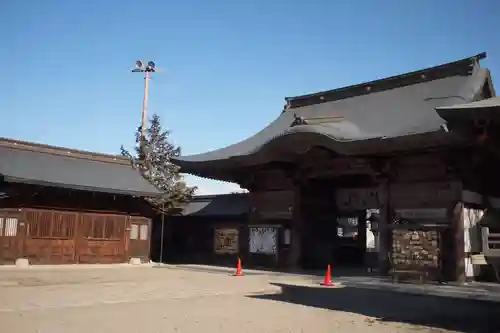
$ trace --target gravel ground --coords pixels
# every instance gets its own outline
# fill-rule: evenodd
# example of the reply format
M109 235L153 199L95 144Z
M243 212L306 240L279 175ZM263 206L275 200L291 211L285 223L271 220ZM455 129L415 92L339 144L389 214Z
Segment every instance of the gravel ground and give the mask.
M121 267L106 269L60 269L6 270L0 271L0 331L7 333L43 332L52 333L148 332L202 332L206 333L225 332L344 332L348 333L435 332L500 332L500 314L498 305L481 302L418 296L355 288L320 288L309 279L297 277L275 277L263 275L254 275L235 277L229 275L162 268L143 268Z

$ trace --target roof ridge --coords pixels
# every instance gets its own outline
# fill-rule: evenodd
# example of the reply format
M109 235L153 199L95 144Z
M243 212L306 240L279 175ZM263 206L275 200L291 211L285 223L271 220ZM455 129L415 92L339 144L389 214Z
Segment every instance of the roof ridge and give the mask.
M436 80L453 76L470 74L470 66L479 61L486 58L487 54L484 52L474 56L451 62L410 72L362 83L352 85L325 91L291 97L285 97L286 105L284 110L327 102L378 92L415 84Z
M218 197L243 196L249 195L248 194L248 192L236 192L234 193L229 193L211 194L207 194L195 195L191 198L190 202L194 202L204 200L214 199Z
M120 155L116 155L94 152L58 146L55 146L26 141L0 137L0 147L12 148L13 149L24 150L47 154L70 157L115 164L131 164L127 158Z

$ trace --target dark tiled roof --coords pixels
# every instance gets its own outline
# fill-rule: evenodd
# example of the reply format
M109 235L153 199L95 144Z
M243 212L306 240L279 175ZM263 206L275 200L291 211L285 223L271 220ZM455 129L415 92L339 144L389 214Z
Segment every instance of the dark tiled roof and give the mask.
M310 105L323 103L331 101L360 96L402 87L455 76L466 76L470 74L470 69L471 63L477 63L486 57L486 53L482 53L475 56L425 69L390 77L346 87L294 97L289 97L285 98L289 107L292 108Z
M117 194L122 194L140 196L158 196L162 193L147 182L123 157L86 152L69 149L0 138L0 175L8 182L33 184Z
M260 161L256 156L272 143L288 150L307 149L306 145L312 142L342 154L348 155L363 154L360 143L371 142L391 142L387 149L403 149L399 140L424 146L422 138L436 142L445 142L454 135L442 132L441 126L447 122L437 114L436 107L472 101L478 96L490 75L488 69L477 67L477 60L485 55L483 55L420 71L332 91L287 99L289 106L278 118L261 131L245 140L221 149L201 154L180 157L173 160L183 171L209 177L222 167L219 162L238 161L239 165ZM305 119L307 123L296 126L290 126L298 116ZM280 145L275 143L286 137L287 141ZM405 139L414 136L419 140ZM294 139L296 133L303 133ZM246 162L241 162L244 157Z
M236 193L234 194L222 194L218 195L196 196L192 198L191 202L185 205L183 210L182 215L187 216L239 216L247 214L249 210L248 193Z

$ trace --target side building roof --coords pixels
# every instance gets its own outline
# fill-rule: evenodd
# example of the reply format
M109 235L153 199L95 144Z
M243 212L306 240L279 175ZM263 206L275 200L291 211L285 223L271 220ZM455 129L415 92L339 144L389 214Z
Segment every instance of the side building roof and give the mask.
M4 138L0 138L0 176L6 182L58 187L79 190L149 197L162 195L162 193L143 178L138 171L133 168L127 159L121 156L108 155L21 141Z
M434 108L475 101L480 97L485 86L491 81L488 69L479 67L479 60L487 56L483 54L442 65L384 79L319 93L286 98L287 105L281 115L261 131L245 140L220 149L205 153L175 158L173 162L181 167L181 171L207 177L232 181L224 177L228 169L267 163L270 159L285 160L309 150L313 145L322 146L343 155L358 155L369 154L375 151L387 152L447 144L462 140L452 133L448 133L441 128L446 122Z
M184 205L181 215L184 216L209 217L232 217L243 216L249 212L249 200L248 193L232 193L230 194L206 195L194 196L190 202Z

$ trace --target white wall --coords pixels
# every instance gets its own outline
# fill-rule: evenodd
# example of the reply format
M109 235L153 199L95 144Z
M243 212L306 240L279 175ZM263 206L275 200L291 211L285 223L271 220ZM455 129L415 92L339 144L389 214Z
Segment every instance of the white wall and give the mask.
M369 252L378 252L379 250L379 246L378 233L376 236L371 230L371 225L368 219L371 216L372 212L380 213L378 209L369 209L367 210L366 219L367 219L366 224L366 250Z
M467 254L472 252L477 253L481 251L481 244L480 240L481 234L480 229L477 223L482 217L485 214L483 209L468 208L464 208L462 216L463 216L464 232L464 250ZM477 265L473 265L469 254L464 259L465 275L468 277L473 277L479 275L479 268Z

